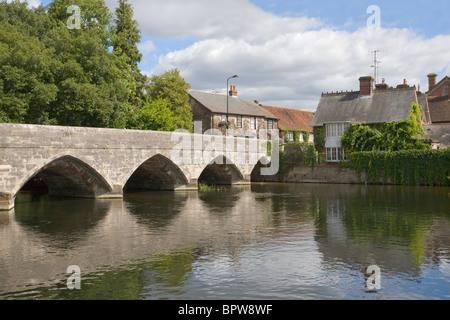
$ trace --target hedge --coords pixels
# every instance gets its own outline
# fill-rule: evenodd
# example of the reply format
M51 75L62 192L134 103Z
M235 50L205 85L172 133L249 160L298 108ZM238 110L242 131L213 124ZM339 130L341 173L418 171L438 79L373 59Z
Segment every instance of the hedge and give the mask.
M368 183L391 183L405 185L450 186L450 149L445 150L414 150L387 152L356 152L348 155L348 161L341 163L341 166L355 169L360 175L364 170Z

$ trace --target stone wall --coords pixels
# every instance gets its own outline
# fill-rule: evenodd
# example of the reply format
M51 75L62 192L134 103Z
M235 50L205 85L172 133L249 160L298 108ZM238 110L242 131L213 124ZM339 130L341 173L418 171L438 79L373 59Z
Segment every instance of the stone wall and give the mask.
M328 165L324 166L315 167L314 170L310 167L306 166L297 166L292 169L284 178L284 182L293 183L316 183L339 184L361 184L365 183L365 174L362 172L360 177L358 173L351 169L345 168L340 168L339 166Z

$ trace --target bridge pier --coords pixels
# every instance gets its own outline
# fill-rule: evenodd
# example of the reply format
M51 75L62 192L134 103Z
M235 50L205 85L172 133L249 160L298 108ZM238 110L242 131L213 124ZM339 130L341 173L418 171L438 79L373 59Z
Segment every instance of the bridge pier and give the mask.
M123 198L124 195L123 190L123 186L119 185L114 185L112 191L108 193L103 194L95 197L97 199L119 199Z
M13 209L15 204L15 197L8 193L0 193L0 211L9 211Z

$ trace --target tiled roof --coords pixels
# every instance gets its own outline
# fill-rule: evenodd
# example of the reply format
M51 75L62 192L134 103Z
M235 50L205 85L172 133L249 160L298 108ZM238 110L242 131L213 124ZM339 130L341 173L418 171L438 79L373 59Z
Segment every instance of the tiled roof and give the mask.
M263 117L271 119L277 119L277 117L272 114L263 108L262 108L255 102L234 97L228 97L228 110L229 114L238 115L254 116L259 117ZM188 92L191 98L196 100L212 112L218 114L226 114L227 110L227 95L222 95L189 90Z
M442 97L432 98L430 98L428 102L431 118L432 123L450 123L450 101L447 95Z
M430 125L424 126L424 131L425 129L426 134L425 138L432 139L434 143L435 142L439 142L445 147L450 147L450 124L445 124L447 125Z
M324 94L321 99L313 121L312 126L322 126L327 123L340 122L371 124L390 122L405 120L409 117L411 110L412 103L416 100L416 89L413 87L402 89L377 90L371 95L360 95L360 92L350 92L342 93Z
M278 123L278 127L282 130L293 130L300 131L305 130L309 132L313 132L313 126L312 128L311 123L314 117L314 113L312 112L293 109L276 107L272 106L260 105L274 115L279 119Z

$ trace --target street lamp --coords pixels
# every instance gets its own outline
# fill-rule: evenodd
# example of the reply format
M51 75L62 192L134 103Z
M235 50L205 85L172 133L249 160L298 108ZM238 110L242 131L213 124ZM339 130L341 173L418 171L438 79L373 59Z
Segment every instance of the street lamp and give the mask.
M239 78L238 74L233 76L228 78L227 81L227 92L226 90L227 96L227 112L226 116L227 126L228 124L229 108L229 95L228 91L229 85L229 80L235 78Z

